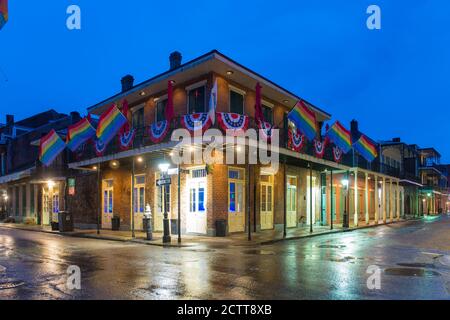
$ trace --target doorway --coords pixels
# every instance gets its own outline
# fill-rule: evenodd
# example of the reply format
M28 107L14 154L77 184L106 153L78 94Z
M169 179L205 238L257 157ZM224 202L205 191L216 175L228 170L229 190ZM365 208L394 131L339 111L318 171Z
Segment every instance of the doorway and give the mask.
M191 171L191 174L187 182L188 199L189 207L187 214L186 228L188 233L203 234L207 234L207 211L206 207L207 195L207 177L206 170L202 168L203 169L195 169Z
M261 226L261 230L273 229L274 224L273 205L273 183L274 175L260 175L260 210Z
M290 228L297 227L297 177L292 176L288 176L287 179L287 196L286 194L287 200L287 219L286 224L287 222L287 227Z

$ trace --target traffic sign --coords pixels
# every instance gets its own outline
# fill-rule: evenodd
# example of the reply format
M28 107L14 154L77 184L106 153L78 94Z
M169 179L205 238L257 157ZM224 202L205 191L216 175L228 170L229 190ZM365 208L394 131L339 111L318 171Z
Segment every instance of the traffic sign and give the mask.
M162 186L171 185L171 178L166 178L162 179L157 179L156 184L156 186L160 187Z

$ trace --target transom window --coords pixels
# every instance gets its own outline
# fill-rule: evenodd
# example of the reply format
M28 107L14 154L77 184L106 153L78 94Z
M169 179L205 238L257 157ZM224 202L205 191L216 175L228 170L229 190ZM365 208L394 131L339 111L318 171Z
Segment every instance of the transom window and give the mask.
M238 90L232 89L230 89L230 111L231 113L244 114L244 95L242 92L238 92Z
M191 177L194 178L202 178L207 176L206 169L196 169L191 171Z

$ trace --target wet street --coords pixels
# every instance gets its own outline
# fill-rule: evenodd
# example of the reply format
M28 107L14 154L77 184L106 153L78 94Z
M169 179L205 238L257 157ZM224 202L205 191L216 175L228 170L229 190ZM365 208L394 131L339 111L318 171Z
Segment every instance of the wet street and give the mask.
M327 235L257 247L206 245L184 248L166 248L136 244L66 237L42 233L0 228L0 299L450 299L450 218L445 216L440 218L426 218L421 221L394 224L350 232ZM66 284L68 276L67 270L70 265L80 266L81 274L81 290L70 290ZM369 265L380 269L380 289L370 290L367 286Z

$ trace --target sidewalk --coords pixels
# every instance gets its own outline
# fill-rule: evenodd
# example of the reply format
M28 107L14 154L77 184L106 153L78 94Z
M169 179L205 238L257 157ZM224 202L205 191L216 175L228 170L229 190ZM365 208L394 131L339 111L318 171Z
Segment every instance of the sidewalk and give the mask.
M287 229L286 237L283 237L283 230L266 230L251 234L251 241L248 240L248 233L243 233L233 234L227 237L211 237L192 235L182 235L182 241L179 245L177 235L172 235L172 242L167 244L162 244L162 233L153 233L153 240L145 240L146 234L140 231L135 231L135 238L133 238L130 231L121 231L101 230L99 235L95 229L76 229L72 232L66 232L52 231L49 226L41 226L21 224L5 223L0 223L0 228L5 228L47 233L65 236L83 238L125 242L164 247L204 247L225 248L231 246L237 247L242 246L251 247L271 244L282 241L299 239L342 232L350 232L359 229L368 228L383 225L382 221L378 224L373 223L356 227L344 228L340 225L334 225L333 230L328 226L313 226L313 233L310 232L309 226ZM413 221L418 219L401 219L399 222Z

